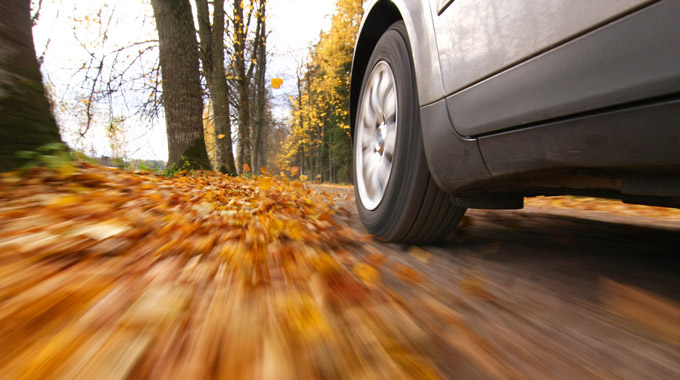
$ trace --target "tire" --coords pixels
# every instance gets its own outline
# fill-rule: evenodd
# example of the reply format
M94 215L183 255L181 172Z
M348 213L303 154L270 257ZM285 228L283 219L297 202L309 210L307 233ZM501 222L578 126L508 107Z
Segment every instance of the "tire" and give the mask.
M465 209L452 205L449 195L441 190L431 177L425 156L421 129L416 80L413 67L409 41L404 23L400 21L395 23L382 35L371 56L362 83L354 134L354 168L355 192L360 219L368 232L386 241L397 242L423 243L436 242L445 239L462 219Z

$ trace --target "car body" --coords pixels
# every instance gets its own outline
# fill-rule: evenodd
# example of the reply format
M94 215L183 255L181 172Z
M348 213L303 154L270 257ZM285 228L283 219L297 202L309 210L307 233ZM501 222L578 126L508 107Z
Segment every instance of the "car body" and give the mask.
M680 0L615 0L375 0L366 5L353 59L350 99L351 128L355 144L355 163L357 198L360 215L369 232L393 241L419 241L440 240L449 232L405 234L409 218L431 219L434 212L421 216L422 210L403 217L396 210L405 202L434 209L443 207L459 215L450 221L454 226L465 208L521 208L524 196L574 194L617 198L627 202L679 207L680 203ZM395 179L401 172L422 170L394 160L402 155L418 162L418 157L408 157L408 144L421 144L429 175L441 193L447 194L452 207L441 200L429 205L422 190L398 199L394 187L421 181L415 187L428 188L426 179ZM422 142L396 134L382 144L391 129L384 114L381 119L370 109L395 101L394 106L384 106L394 114L394 130L414 129L422 135ZM415 103L411 122L395 110L408 110L409 103ZM396 52L402 44L407 47L408 57ZM447 222L448 218L437 217L435 224ZM397 218L402 226L388 227ZM373 182L372 173L384 173ZM377 100L384 91L387 100ZM406 86L411 92L400 92Z

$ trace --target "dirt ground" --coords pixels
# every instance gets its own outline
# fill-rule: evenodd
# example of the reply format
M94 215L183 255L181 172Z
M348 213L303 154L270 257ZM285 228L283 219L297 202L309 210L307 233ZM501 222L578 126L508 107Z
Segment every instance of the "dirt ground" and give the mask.
M428 280L420 288L400 287L398 282L392 283L419 325L429 327L429 354L448 378L489 378L576 379L590 378L667 379L680 377L680 222L676 221L676 211L616 204L610 213L606 211L608 201L594 200L580 209L561 207L563 202L545 198L526 201L530 206L520 210L468 210L459 230L442 244L421 247L373 242L374 249L387 255L390 259L415 269ZM347 222L361 230L351 190L343 206L351 211ZM654 209L662 211L655 218Z

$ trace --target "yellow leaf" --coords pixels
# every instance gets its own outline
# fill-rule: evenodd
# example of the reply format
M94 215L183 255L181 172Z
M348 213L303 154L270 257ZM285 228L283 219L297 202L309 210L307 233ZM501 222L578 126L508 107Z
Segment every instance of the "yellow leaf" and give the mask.
M271 83L271 87L275 89L280 89L281 85L283 84L283 80L280 78L272 78Z
M308 178L308 176L304 175L300 175L299 178L302 181L306 181Z
M358 263L353 266L353 270L359 279L367 285L371 286L375 286L380 284L380 275L379 271L372 266L368 264L362 263Z
M408 251L407 253L411 256L420 261L424 263L429 263L431 259L432 255L432 254L425 250L421 248L416 246L412 246Z
M222 139L227 136L224 134L220 134L216 137L219 139Z

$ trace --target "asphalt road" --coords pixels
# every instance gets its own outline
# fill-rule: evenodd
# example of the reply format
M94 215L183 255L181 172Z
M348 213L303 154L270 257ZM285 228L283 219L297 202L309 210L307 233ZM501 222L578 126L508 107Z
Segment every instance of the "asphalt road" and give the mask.
M413 268L425 278L417 285L407 285L388 276L385 280L422 330L424 344L415 348L435 363L445 377L470 379L489 378L577 379L591 378L656 379L680 379L680 231L680 223L578 210L550 210L526 208L522 210L502 211L469 210L459 231L442 244L419 247L371 242L369 251L385 255L390 260ZM347 222L361 229L352 198L343 203L348 211Z

